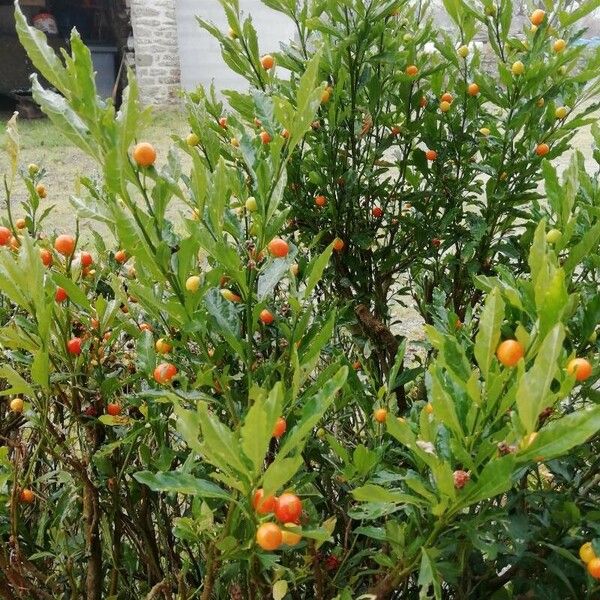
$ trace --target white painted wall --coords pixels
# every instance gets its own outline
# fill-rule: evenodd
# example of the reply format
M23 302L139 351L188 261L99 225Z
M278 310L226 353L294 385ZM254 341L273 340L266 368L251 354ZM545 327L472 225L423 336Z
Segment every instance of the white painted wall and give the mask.
M181 75L181 84L184 89L193 89L200 84L209 84L214 78L216 89L245 88L244 80L232 72L225 64L221 55L219 44L204 30L199 27L196 16L212 21L225 32L229 29L222 8L217 0L176 0L176 7ZM244 13L251 15L258 34L261 55L278 49L280 41L286 41L294 37L294 27L292 22L283 15L267 7L258 0L240 0L240 6Z

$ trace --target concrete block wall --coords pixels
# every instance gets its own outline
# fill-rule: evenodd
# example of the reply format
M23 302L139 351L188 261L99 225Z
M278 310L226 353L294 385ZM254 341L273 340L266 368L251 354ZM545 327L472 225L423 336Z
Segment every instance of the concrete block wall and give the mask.
M181 85L181 77L175 5L175 0L129 0L135 52L135 68L142 98L146 104L167 105L176 103Z

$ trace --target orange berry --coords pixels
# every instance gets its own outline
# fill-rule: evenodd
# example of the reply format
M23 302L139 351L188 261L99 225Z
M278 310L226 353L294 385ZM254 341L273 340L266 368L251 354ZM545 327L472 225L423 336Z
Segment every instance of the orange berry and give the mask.
M261 488L256 491L253 497L253 506L256 512L262 515L268 514L274 512L277 505L277 496L270 496L264 499L264 490Z
M582 561L587 564L594 559L597 558L592 545L590 541L582 545L579 550L579 555Z
M268 325L272 324L274 320L274 317L272 313L267 309L263 309L260 314L259 317L260 320L263 324Z
M501 364L507 367L512 367L516 366L520 359L524 357L525 353L525 349L521 343L515 340L505 340L497 347L496 356Z
M43 199L47 197L47 191L45 185L41 183L38 183L36 187L36 192L41 199Z
M69 256L73 254L75 247L76 243L75 239L71 236L67 235L61 235L56 238L54 245L56 251L65 256Z
M477 83L471 83L468 87L468 94L473 97L477 96L480 92L480 89Z
M320 207L324 207L327 203L327 198L323 195L317 195L314 200L316 205Z
M536 9L530 16L530 20L533 25L538 26L544 21L545 15L545 11L540 9Z
M334 251L339 252L340 252L344 249L345 245L344 241L340 238L336 238L333 243L333 247Z
M93 259L92 255L88 252L82 252L80 255L80 263L82 267L88 267L92 265L93 263Z
M115 403L108 403L107 406L107 413L111 416L118 416L121 412L121 408L119 404Z
M118 263L122 264L126 262L128 259L127 255L124 250L118 250L115 254L115 259Z
M19 498L22 503L31 504L34 500L34 494L32 490L25 488L23 489L22 489L20 493Z
M387 409L383 408L379 408L374 411L374 419L379 423L384 423L386 420L388 412Z
M61 287L58 287L55 293L55 301L59 303L61 303L67 300L68 296L68 295L65 289Z
M263 56L260 60L262 66L264 70L269 70L274 67L275 61L274 57L268 54Z
M549 145L545 143L542 143L538 144L535 150L536 154L541 157L545 156L549 153L550 149Z
M270 135L267 131L261 131L259 135L261 141L263 145L265 145L269 144L272 140L271 136Z
M435 161L437 158L437 152L434 150L428 149L425 154L428 161Z
M409 65L406 69L405 71L408 76L413 77L417 75L419 71L416 65Z
M275 523L263 523L258 527L256 535L256 542L263 550L272 551L279 548L283 541L283 537L281 529Z
M52 265L53 261L53 257L51 252L47 249L41 249L40 252L40 258L44 266L48 267Z
M595 558L587 563L587 570L590 575L596 580L600 580L600 558Z
M592 372L592 367L589 361L583 358L575 358L569 362L567 367L567 371L570 375L575 376L575 379L580 382L585 380L591 376Z
M288 139L289 137L289 131L287 129L283 129L280 134L284 139Z
M219 126L224 129L227 129L227 126L228 122L227 117L221 117L218 121Z
M270 241L268 245L268 249L272 256L279 258L287 257L289 251L289 247L287 242L280 238L275 238Z
M1 226L0 227L0 246L3 246L8 244L12 235L11 231L7 227Z
M165 384L170 382L177 374L178 370L173 364L165 362L158 365L155 369L153 375L156 382L160 384Z
M419 101L419 105L421 108L425 108L427 106L428 102L427 98L424 96L422 96Z
M272 433L272 437L279 438L285 433L287 426L286 420L282 417L279 417L276 422Z
M153 165L156 159L157 154L155 149L153 145L147 142L142 142L137 144L134 148L133 153L133 158L136 163L141 167L149 167Z
M82 339L78 337L74 337L67 342L67 351L71 354L76 355L80 355L82 350Z
M289 531L282 530L282 543L288 546L295 546L300 542L302 538L301 534ZM296 524L292 523L286 523L285 526L288 527L296 527Z
M20 218L15 221L15 227L20 230L25 229L26 225L26 221L24 218Z
M440 99L443 102L453 103L453 96L448 92L447 92L443 94L442 95Z
M283 523L299 523L302 512L302 502L295 494L287 492L279 496L275 509L275 515L278 520Z
M156 341L155 346L156 351L160 354L168 354L172 349L172 345L167 342L164 338L160 338Z
M374 206L372 210L372 216L377 219L381 218L383 215L383 210L381 207L377 206Z

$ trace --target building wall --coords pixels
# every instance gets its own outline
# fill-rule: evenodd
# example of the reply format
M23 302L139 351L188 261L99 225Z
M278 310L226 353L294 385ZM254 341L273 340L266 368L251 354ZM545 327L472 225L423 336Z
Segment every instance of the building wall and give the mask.
M177 102L181 81L175 2L181 0L129 0L131 21L135 53L135 69L140 88L141 99L147 104L167 105Z
M201 29L196 18L198 16L214 23L225 32L229 29L222 8L218 0L175 0L178 31L182 87L186 89L195 89L199 84L208 85L213 79L217 89L244 88L244 80L231 71L225 64L222 58L219 45L205 30ZM252 16L254 25L258 33L260 53L266 53L279 49L279 43L294 37L293 23L283 15L267 7L259 0L240 0L240 7L243 12Z

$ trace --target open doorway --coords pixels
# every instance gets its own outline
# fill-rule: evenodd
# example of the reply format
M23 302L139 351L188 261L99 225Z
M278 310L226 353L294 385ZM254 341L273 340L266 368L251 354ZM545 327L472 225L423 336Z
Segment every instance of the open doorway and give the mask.
M48 43L55 49L68 48L70 32L74 26L90 49L96 72L96 82L100 96L118 98L120 90L119 80L131 30L126 0L21 0L20 5L29 22L47 34ZM0 0L0 73L4 73L0 80L0 110L19 108L19 103L26 103L30 87L29 77L34 70L19 42L15 31L13 11L13 0ZM35 116L25 105L21 104L22 116Z

